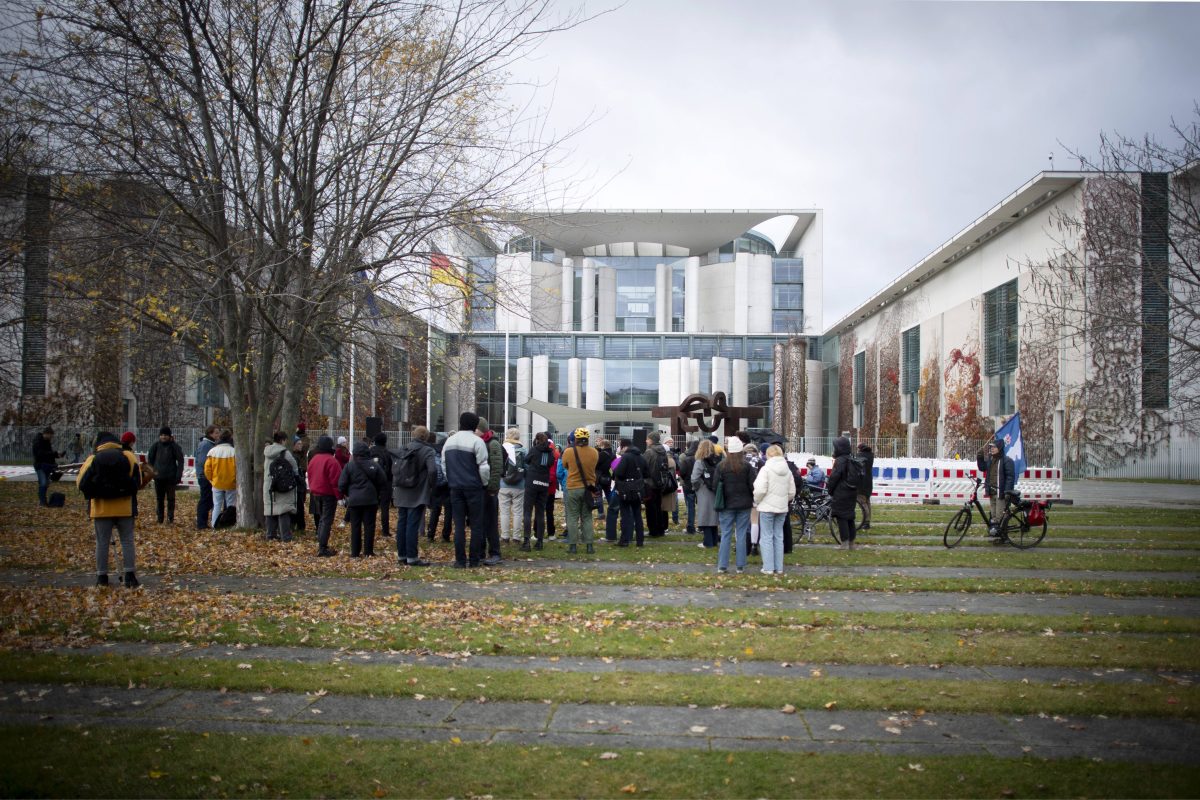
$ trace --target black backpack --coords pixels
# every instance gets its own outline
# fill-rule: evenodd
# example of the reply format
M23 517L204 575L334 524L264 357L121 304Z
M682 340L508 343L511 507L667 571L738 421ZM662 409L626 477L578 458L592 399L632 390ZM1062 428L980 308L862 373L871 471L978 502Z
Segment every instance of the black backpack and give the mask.
M674 469L672 468L669 454L661 454L656 462L655 472L652 481L655 490L662 494L668 494L676 491L678 487Z
M398 461L394 463L394 485L401 488L413 488L417 486L424 471L424 460L421 456L421 448L411 448L406 450Z
M685 454L680 459L678 463L679 476L683 482L684 491L689 494L692 493L692 487L691 478L696 461L695 456L691 456Z
M81 491L87 499L112 499L133 496L139 487L139 479L131 468L123 450L116 447L96 451L79 487Z
M526 470L523 455L518 452L518 460L510 459L505 450L505 468L502 477L502 481L506 484L513 486L521 483L524 479Z
M846 473L843 483L850 489L857 490L863 480L865 473L865 467L862 460L859 457L851 456L847 458L846 467Z
M272 461L269 469L270 483L270 489L272 493L286 493L294 490L298 483L296 471L287 460L285 451L276 456Z

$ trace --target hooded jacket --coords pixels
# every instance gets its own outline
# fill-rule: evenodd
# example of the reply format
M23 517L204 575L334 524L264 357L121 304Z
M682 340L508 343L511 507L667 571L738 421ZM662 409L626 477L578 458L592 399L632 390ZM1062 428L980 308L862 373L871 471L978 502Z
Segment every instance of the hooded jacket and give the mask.
M1006 455L1006 449L1004 439L997 438L988 445L994 444L998 449L999 453L997 458L993 460L988 452L987 445L977 454L977 465L979 469L985 476L984 486L985 490L985 496L990 498L1003 497L1009 492L1014 491L1016 482L1015 465L1011 458Z
M226 441L216 445L208 452L204 466L204 474L214 489L228 491L236 489L236 457L234 445Z
M796 490L792 474L783 456L776 456L768 459L759 471L754 483L754 499L760 513L787 513Z
M183 451L173 437L166 442L157 439L151 446L147 454L147 462L157 471L155 480L161 483L177 483L182 480L185 461Z
M732 467L732 456L727 456L717 468L717 478L723 482L724 510L750 510L753 505L753 489L756 478L756 471L744 458L741 471L735 471Z
M500 488L506 490L523 491L525 487L525 479L523 475L520 481L513 483L503 480L503 473L507 471L508 462L510 461L516 465L518 469L524 468L527 455L525 448L519 441L505 441L502 446L504 460L501 469L501 477Z
M317 445L310 457L306 475L308 490L313 495L333 496L339 499L343 496L338 487L342 469L341 465L334 456L334 447L332 438L328 436L323 436L318 439Z
M864 475L859 485L858 492L859 496L865 496L869 497L873 491L873 474L874 454L870 447L865 445L860 445L859 454L859 458L862 462L864 467Z
M359 442L354 448L352 460L343 468L338 481L338 490L345 498L347 507L377 506L381 495L387 491L388 487L384 471L371 457L368 445Z
M835 516L852 517L857 495L857 489L849 486L846 482L847 473L851 450L850 440L844 436L835 438L833 445L834 464L828 475L826 487L831 497L831 508Z
M196 478L201 485L210 483L207 478L205 472L205 465L208 454L217 443L206 436L202 437L196 448L194 455L194 467Z
M485 483L488 491L493 494L498 493L500 486L500 480L503 472L504 456L502 447L492 430L488 430L483 434L482 439L485 444L488 455L488 477Z
M114 498L95 498L90 501L89 514L92 519L105 518L131 517L133 513L133 493L129 496ZM138 474L139 468L136 456L130 451L126 450L124 454L129 463L131 480ZM85 475L92 466L95 454L88 456L78 473L76 484L80 486ZM96 449L97 453L103 450L123 449L120 443L114 440L110 440L100 444Z
M423 475L414 487L402 487L395 483L397 469L393 471L393 480L391 492L392 504L399 508L415 508L431 505L433 490L438 480L436 450L426 442L414 439L410 441L398 457L403 461L411 451L422 465Z
M527 454L525 464L526 469L525 484L527 491L534 490L545 494L549 491L551 473L554 467L554 457L551 445L547 443L539 445L535 442Z
M264 470L263 489L264 515L269 516L278 516L284 514L294 514L297 510L297 489L284 492L272 492L270 468L273 461L282 453L284 459L299 473L296 461L288 446L272 442L264 447Z

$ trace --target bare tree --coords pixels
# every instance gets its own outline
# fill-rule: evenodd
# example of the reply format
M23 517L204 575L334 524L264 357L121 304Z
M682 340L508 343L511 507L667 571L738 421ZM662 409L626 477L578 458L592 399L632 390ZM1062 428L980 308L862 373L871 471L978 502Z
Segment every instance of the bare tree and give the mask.
M1149 451L1175 429L1195 433L1200 425L1200 275L1200 106L1195 106L1189 123L1173 122L1169 141L1102 134L1096 158L1076 154L1083 170L1094 173L1086 178L1079 212L1056 214L1061 248L1055 259L1027 264L1032 285L1023 322L1023 338L1043 346L1050 341L1085 358L1081 374L1059 376L1067 385L1065 431L1069 446L1067 460L1085 459L1099 466ZM1049 431L1054 402L1030 403L1026 425ZM1043 369L1057 374L1057 352L1042 353Z
M72 174L59 201L69 201L104 233L62 248L76 271L121 270L124 290L94 300L116 313L166 332L205 358L228 395L239 454L238 485L242 498L259 498L262 446L275 426L294 424L313 364L361 318L363 288L409 311L428 306L431 244L453 227L481 224L507 208L528 177L539 173L554 150L537 140L535 123L508 107L504 91L508 68L549 33L578 22L575 16L551 20L547 0L172 0L3 0L0 10L17 24L8 33L19 42L2 57L13 78L5 90L14 107L40 127L52 150L47 168ZM260 513L252 503L243 503L238 522L250 525ZM88 292L87 281L68 275L64 284Z

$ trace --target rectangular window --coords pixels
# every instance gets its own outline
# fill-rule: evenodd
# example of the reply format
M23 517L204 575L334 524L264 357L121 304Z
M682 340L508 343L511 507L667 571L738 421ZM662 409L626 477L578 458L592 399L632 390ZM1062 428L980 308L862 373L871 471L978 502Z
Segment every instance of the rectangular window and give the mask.
M741 338L723 338L720 342L719 351L720 355L724 357L738 359L742 358L744 350L743 346L743 342Z
M790 284L774 286L774 308L779 309L802 309L803 290L801 286Z
M667 358L686 357L690 356L690 342L688 338L684 337L665 337L663 344L663 357Z
M987 386L990 415L994 416L1009 415L1015 412L1015 371L1009 371L1002 374L987 376Z
M772 318L772 333L796 334L803 330L803 312L799 311L774 311Z
M920 326L915 326L902 332L901 351L901 381L900 390L902 397L902 421L910 424L918 422L918 396L920 380Z
M853 381L853 399L854 415L853 424L856 428L863 426L865 395L865 351L860 351L854 355L852 383Z
M694 337L692 340L692 357L705 360L710 359L717 354L717 342L715 338L707 337Z
M1015 411L1014 379L1017 362L1018 336L1018 283L1015 279L984 294L984 317L983 324L984 346L984 373L987 378L988 392L988 415L993 416L1007 415Z
M662 356L661 339L656 336L654 337L638 337L633 340L633 354L635 358L642 359L660 359Z
M610 337L605 338L604 347L604 356L606 359L619 358L627 359L632 357L632 337Z
M599 337L576 337L576 355L581 358L596 357L600 357L601 353L601 343Z

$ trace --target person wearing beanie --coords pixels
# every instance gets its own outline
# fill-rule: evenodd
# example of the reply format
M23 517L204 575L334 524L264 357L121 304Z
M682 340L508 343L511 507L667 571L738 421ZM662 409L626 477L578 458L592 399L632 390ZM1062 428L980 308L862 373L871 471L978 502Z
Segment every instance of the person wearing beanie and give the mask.
M131 431L125 431L120 438L120 443L124 449L131 450L133 445L136 443L136 435Z
M396 458L393 480L389 492L397 509L396 552L399 566L427 567L431 563L419 557L419 541L427 507L431 504L434 489L438 482L438 461L434 446L429 443L429 431L423 426L417 426L412 432L409 442Z
M218 518L226 507L235 508L237 499L236 494L237 485L236 478L236 453L233 443L232 432L227 429L221 432L219 443L208 452L204 468L206 477L213 487L213 509L211 519L211 527L216 528Z
M484 566L493 566L502 563L500 548L499 523L499 499L500 481L504 468L504 451L486 419L481 417L477 424L477 434L483 440L488 452L489 476L485 486L484 503L485 524L487 535L487 556L483 562Z
M113 433L105 431L97 435L95 452L86 459L77 476L76 485L89 501L89 515L93 522L96 541L96 586L109 586L108 572L110 544L115 527L121 544L124 573L124 583L127 588L135 588L140 585L136 577L136 557L134 539L134 499L140 484L140 470L135 454L121 445Z
M305 530L307 487L307 470L309 458L310 444L305 423L299 422L296 427L296 431L292 438L291 451L293 458L296 463L298 472L298 480L296 504L296 513L293 514L292 523L294 529L301 532Z
M661 537L665 535L668 526L669 512L675 501L675 486L662 486L660 478L663 473L660 464L666 464L666 470L673 474L675 469L673 460L662 443L662 434L657 431L651 431L647 437L647 447L644 455L649 471L647 478L647 498L645 502L646 534L650 537Z
M369 445L360 441L354 447L352 460L341 472L338 483L338 491L346 500L346 518L350 525L350 558L374 557L375 524L381 495L391 491L383 470L371 456Z
M47 426L33 439L32 450L34 466L38 482L38 496L39 506L44 507L48 505L48 489L52 481L50 476L57 470L57 459L65 454L55 451L52 444L54 432L53 427Z
M120 446L122 450L130 453L134 453L133 447L136 442L136 435L130 431L125 431L120 438ZM139 484L138 489L144 488L149 480L147 473L142 464L139 462ZM139 513L137 492L135 492L132 498L132 517L136 519ZM136 460L136 454L134 456Z
M318 541L317 557L329 557L337 555L336 551L328 546L338 501L341 497L339 486L342 470L342 466L335 456L333 439L328 436L320 436L308 464L307 479L311 505L316 522L316 529Z
M474 412L466 411L460 415L458 430L445 441L442 450L443 467L450 489L450 505L454 528L455 568L478 567L484 559L487 534L487 521L484 508L484 496L491 474L488 449L478 432L479 418ZM469 518L471 531L469 549L466 540L466 526Z
M720 484L723 495L723 507L716 509L720 528L717 569L720 574L728 572L731 544L734 544L736 572L741 574L745 569L747 561L747 548L751 511L753 504L753 487L756 476L755 471L745 460L743 443L736 435L726 438L725 446L726 456L717 468L717 480Z
M200 492L200 497L197 504L196 523L196 530L208 529L213 503L213 495L212 486L205 474L205 464L208 453L216 444L218 430L216 426L211 425L206 428L205 433L198 444L194 453L194 465L195 473Z
M1008 495L1015 490L1016 479L1015 472L1015 465L1012 459L1005 454L1005 442L997 436L993 441L989 442L977 455L977 464L979 471L985 475L984 483L985 495L990 501L990 516L989 535L995 539L1000 538L999 523L1005 509Z
M526 461L527 452L520 440L520 431L516 428L511 428L506 431L505 440L502 446L503 458L503 466L501 470L499 492L499 511L500 533L502 541L519 541L524 527L524 509Z
M156 516L158 524L164 524L164 517L168 523L174 523L176 503L176 486L182 482L185 461L183 451L173 437L170 427L165 426L160 429L158 440L152 444L147 454L147 462L155 469Z
M340 465L344 468L348 463L351 457L347 438L343 436L338 436L336 444L336 448L334 454Z
M851 445L848 437L840 436L833 441L833 466L828 474L826 485L831 501L831 509L833 517L839 529L839 538L844 549L855 550L855 536L854 513L857 495L857 485L851 485L848 479L850 475Z
M858 530L870 530L871 508L871 499L873 491L873 473L874 455L869 443L863 442L858 445L858 458L862 462L864 473L858 489L858 504L863 512L863 521Z
M276 540L286 542L292 542L292 518L296 511L299 482L297 464L290 450L290 436L283 430L273 433L272 442L264 446L263 495L263 505L266 527L265 538L269 541ZM292 489L275 490L276 481L272 474L273 470L280 479L278 483L282 485L289 471L294 479ZM282 462L276 467L276 461Z

